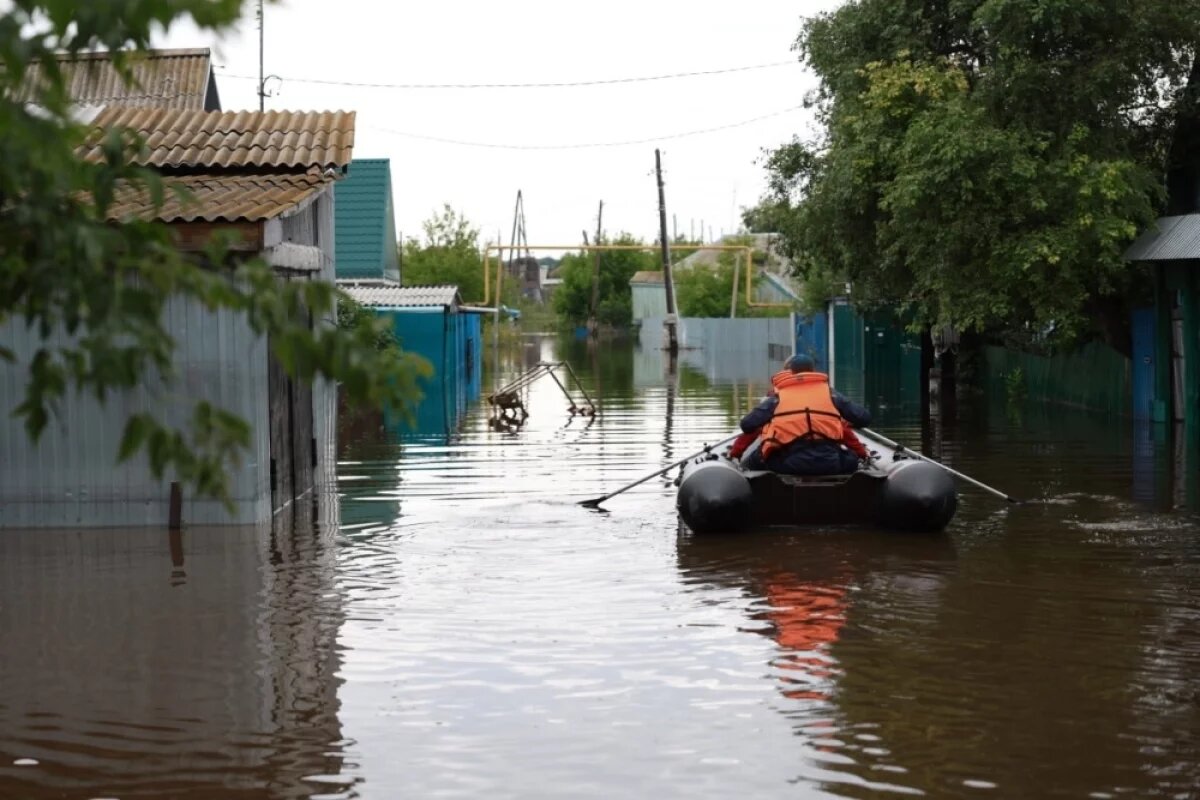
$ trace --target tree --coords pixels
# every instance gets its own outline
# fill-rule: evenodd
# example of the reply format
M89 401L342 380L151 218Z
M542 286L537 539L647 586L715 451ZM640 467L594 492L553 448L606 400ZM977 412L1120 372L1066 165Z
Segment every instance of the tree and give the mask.
M1200 0L1082 3L1075 0L859 0L808 20L795 46L821 80L813 101L825 133L816 143L796 139L768 155L769 197L747 217L747 224L778 223L786 249L805 274L852 283L855 302L865 308L886 306L909 312L917 323L986 331L1038 331L1064 343L1091 332L1105 309L1128 290L1133 274L1121 255L1134 235L1153 219L1162 199L1161 182L1172 115L1200 34ZM1127 346L1111 313L1099 333L1118 346Z
M636 272L661 269L656 251L648 250L609 250L600 252L600 273L598 295L597 322L617 328L628 326L632 320L632 299L629 281ZM589 319L595 253L585 251L580 253L564 255L558 271L563 283L554 291L554 308L560 317L573 324L583 324ZM609 244L624 245L642 245L641 241L627 233L622 233Z
M465 301L480 302L484 296L483 264L478 241L479 231L460 212L456 212L449 204L444 204L442 208L422 223L424 240L410 239L402 245L402 280L405 285L453 284L458 286Z
M155 0L79 3L50 0L15 0L0 18L0 196L0 323L25 324L40 334L42 344L29 366L25 397L16 412L35 441L46 427L57 402L71 391L87 392L104 402L146 380L171 382L174 343L163 328L162 313L169 298L180 295L195 299L209 309L226 309L244 315L255 332L267 336L274 354L290 374L303 381L322 376L341 383L353 401L401 410L417 393L415 360L396 348L375 348L379 325L309 329L307 310L318 318L332 313L338 294L333 286L317 282L280 282L260 260L237 260L216 241L200 259L177 250L165 225L141 221L113 224L107 212L117 192L144 190L161 202L165 186L155 171L130 166L129 152L140 144L117 131L106 136L102 160L84 161L75 154L87 131L73 121L67 91L55 54L93 49L147 48L151 33L188 16L201 29L222 30L238 20L243 0ZM227 470L250 445L247 421L202 401L185 430L170 428L151 412L134 415L127 422L115 458L125 459L144 451L155 475L169 470L201 493L227 499ZM37 60L44 79L33 87L24 87L27 66ZM132 83L128 58L117 53L114 63ZM28 104L15 99L24 88L33 91ZM14 362L14 353L0 345L0 358Z

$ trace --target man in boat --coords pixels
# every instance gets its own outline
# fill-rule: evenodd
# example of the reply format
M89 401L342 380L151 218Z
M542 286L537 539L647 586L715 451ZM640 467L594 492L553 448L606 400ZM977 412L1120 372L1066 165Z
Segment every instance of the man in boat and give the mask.
M741 428L745 434L759 433L759 446L747 454L743 461L745 468L797 475L832 475L853 473L868 453L854 435L851 426L863 427L870 424L870 412L832 389L824 373L816 372L813 360L804 354L789 358L784 370L771 377L774 391L742 419Z

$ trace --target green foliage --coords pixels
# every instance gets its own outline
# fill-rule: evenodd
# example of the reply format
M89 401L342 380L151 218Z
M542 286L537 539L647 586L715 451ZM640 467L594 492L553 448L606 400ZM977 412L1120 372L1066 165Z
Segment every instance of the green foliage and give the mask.
M596 317L600 324L619 328L628 326L632 320L632 299L629 281L637 271L652 271L661 268L661 259L657 251L649 250L600 251L600 273ZM554 308L561 318L572 324L583 324L589 319L595 254L586 252L564 255L558 273L563 282L554 292ZM637 245L643 244L630 234L623 233L608 244Z
M729 317L734 283L734 272L738 270L737 316L741 318L786 316L790 309L778 307L749 306L746 301L744 255L730 251L718 252L716 265L698 265L688 268L677 269L674 274L674 280L680 315L688 317ZM733 239L728 244L745 244L749 241Z
M1089 332L1097 299L1124 295L1132 272L1120 257L1131 238L1155 217L1174 101L1184 83L1200 32L1200 0L1149 0L1137 3L1088 3L1075 0L961 0L931 3L920 0L859 0L808 20L796 46L822 82L814 100L826 133L820 142L793 141L768 155L769 197L745 215L748 227L776 227L800 270L852 281L854 301L862 307L897 306L921 326L952 323L962 330L1037 330L1067 342Z
M680 315L687 317L728 317L730 313L731 298L733 286L733 266L729 264L721 264L714 268L699 266L688 269L679 269L674 274L674 282Z
M1005 393L1008 403L1018 403L1026 397L1027 390L1024 372L1021 367L1017 366L1003 374L1003 380L1005 388Z
M424 240L411 238L402 244L402 282L407 285L456 284L464 300L469 303L482 302L484 293L483 266L478 239L479 231L461 213L457 212L447 203L423 223Z
M290 374L305 382L320 375L338 382L359 402L401 408L416 395L416 369L410 358L392 349L379 350L370 330L308 325L333 313L337 290L321 282L283 282L261 261L238 261L219 240L197 257L177 250L165 225L133 220L116 226L108 221L108 210L116 193L142 189L160 203L166 189L154 171L129 166L127 154L140 143L118 131L110 132L103 141L104 159L84 163L75 153L86 132L71 120L66 89L54 53L94 48L147 47L151 33L189 16L200 29L223 29L239 19L242 0L144 0L134 3L17 0L0 18L0 269L0 323L27 324L43 341L29 365L25 397L15 412L35 441L46 428L57 405L71 391L90 393L103 402L141 385L171 386L175 343L163 327L163 312L170 297L189 297L211 310L224 309L244 316L255 333L267 336L273 352ZM228 499L227 476L250 443L246 421L201 401L182 430L173 428L154 411L136 414L127 419L115 458L126 459L144 452L156 476L169 472L204 495ZM12 100L31 61L40 61L45 81L33 91L37 109ZM129 78L127 58L117 56L116 65ZM13 361L13 353L0 348L0 357Z

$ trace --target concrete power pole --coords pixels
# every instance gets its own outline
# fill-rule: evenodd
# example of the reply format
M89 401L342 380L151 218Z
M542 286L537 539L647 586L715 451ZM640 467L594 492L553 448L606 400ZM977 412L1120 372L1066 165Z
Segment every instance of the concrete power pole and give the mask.
M667 315L664 322L667 341L666 347L672 358L678 354L677 321L673 283L671 271L670 246L667 230L664 185L662 174L660 150L656 148L655 152L660 224L660 233Z

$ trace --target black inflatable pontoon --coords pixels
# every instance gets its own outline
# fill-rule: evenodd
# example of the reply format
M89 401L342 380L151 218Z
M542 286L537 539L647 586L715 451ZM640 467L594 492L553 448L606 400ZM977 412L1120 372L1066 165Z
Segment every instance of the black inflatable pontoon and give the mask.
M684 465L677 494L677 506L680 517L691 530L698 533L735 532L753 527L825 524L866 524L901 530L930 532L943 529L953 517L957 506L957 492L952 478L944 469L927 462L884 451L870 467L848 475L811 477L783 475L762 471L745 471L735 462L714 454L698 457Z

